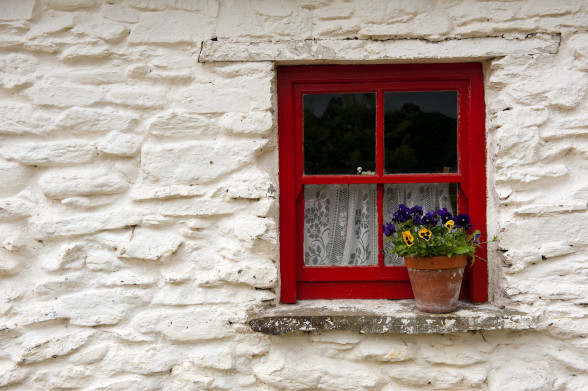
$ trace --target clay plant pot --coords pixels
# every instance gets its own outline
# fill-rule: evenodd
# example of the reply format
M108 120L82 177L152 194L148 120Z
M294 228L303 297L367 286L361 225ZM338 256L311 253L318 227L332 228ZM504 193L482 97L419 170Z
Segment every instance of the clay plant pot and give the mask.
M455 311L457 307L458 298L462 282L464 269L467 263L467 255L455 255L451 257L444 256L417 258L405 257L405 265L408 269L409 276L417 307L420 311L432 313L446 313Z

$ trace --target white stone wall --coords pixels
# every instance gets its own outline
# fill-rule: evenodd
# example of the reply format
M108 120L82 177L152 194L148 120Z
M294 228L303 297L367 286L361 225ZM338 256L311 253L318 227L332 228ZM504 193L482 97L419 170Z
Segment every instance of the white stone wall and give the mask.
M443 0L400 1L269 0L1 0L0 11L0 388L11 390L434 390L584 390L588 385L588 83L588 0L473 1ZM275 338L251 331L246 322L248 312L278 300L279 282L277 247L277 131L274 59L283 63L464 61L484 61L488 135L489 235L497 234L501 242L489 252L492 302L538 315L539 328L524 332L494 331L445 335L364 335L341 331L300 333ZM203 48L231 43L258 48L251 57L227 54L224 61L197 62ZM316 48L305 54L297 47ZM311 46L312 39L326 42Z

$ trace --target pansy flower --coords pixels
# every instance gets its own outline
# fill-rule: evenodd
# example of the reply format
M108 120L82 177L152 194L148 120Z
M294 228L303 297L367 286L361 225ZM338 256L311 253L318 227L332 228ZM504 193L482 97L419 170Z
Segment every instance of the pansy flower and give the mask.
M453 217L451 213L446 209L448 208L444 208L439 210L438 209L437 213L441 220L441 223L444 224L453 219Z
M479 244L479 242L481 234L480 232L479 232L474 235L473 243L478 244Z
M409 220L411 216L411 209L407 208L404 204L400 204L397 211L394 214L392 220L393 221L397 223L403 223Z
M428 211L422 219L422 225L433 226L437 225L438 220L438 216L436 212L434 211Z
M427 241L429 241L432 236L432 234L431 230L425 227L424 227L420 229L418 233L419 236Z
M411 233L410 231L405 231L402 233L403 237L403 238L408 247L411 247L414 243L414 238Z
M418 205L413 206L415 207L410 208L410 213L414 215L417 215L422 216L423 214L423 210L422 206Z
M465 229L467 229L471 228L472 225L470 223L470 217L466 214L460 214L453 219L457 225Z
M388 237L393 235L396 231L396 227L390 222L389 222L383 225L383 231L384 235Z
M424 224L422 222L422 218L418 215L415 214L413 217L413 224L416 225L420 225Z
M447 229L449 230L453 229L455 224L453 220L449 220L444 224Z

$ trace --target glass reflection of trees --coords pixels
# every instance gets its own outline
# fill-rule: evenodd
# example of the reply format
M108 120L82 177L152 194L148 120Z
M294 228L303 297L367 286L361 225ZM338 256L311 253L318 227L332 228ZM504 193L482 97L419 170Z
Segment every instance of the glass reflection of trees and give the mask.
M389 174L400 173L436 173L457 171L457 93L453 91L437 92L401 93L386 93L386 97L393 95L396 107L388 107L385 103L384 132L385 158L385 172ZM349 94L314 94L304 95L304 173L310 175L357 174L357 167L362 167L363 171L375 171L375 144L376 98L374 92Z
M374 93L352 93L347 94L324 94L304 95L304 172L308 175L357 174L357 167L361 167L364 171L375 171L375 143L376 101Z
M409 102L405 102L400 109L385 111L384 127L385 131L385 173L426 173L457 172L457 120L439 112L424 112L419 105ZM429 98L427 103L434 106L437 102ZM455 117L457 117L457 102L455 98Z

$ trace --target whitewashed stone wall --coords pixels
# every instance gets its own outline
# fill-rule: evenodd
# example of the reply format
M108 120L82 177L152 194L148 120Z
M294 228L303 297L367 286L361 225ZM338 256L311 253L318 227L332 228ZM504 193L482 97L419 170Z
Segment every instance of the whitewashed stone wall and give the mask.
M473 1L441 0L402 1L274 0L1 0L0 11L0 388L11 390L439 390L585 390L588 381L588 0ZM490 252L492 302L538 315L538 329L524 332L493 331L444 335L364 335L342 331L297 333L276 338L253 332L246 323L248 311L277 301L279 282L277 250L278 187L275 73L271 41L328 40L338 51L314 53L326 63L333 54L344 60L346 44L353 62L461 61L470 57L485 63L488 145L489 235L498 234L500 244ZM262 49L249 61L198 63L203 43L258 43ZM547 49L500 52L500 42L489 37L522 44L547 36ZM301 56L296 63L318 63L314 58Z

